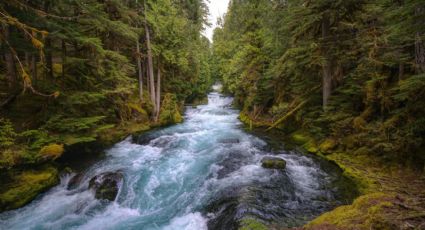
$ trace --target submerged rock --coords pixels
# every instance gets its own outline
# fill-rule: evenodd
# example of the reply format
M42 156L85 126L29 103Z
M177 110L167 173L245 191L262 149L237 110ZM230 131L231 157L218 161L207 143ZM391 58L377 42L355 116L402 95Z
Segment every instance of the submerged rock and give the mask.
M120 172L108 172L96 176L91 179L89 183L89 188L94 190L96 199L102 199L112 201L114 201L117 195L122 183L123 179L123 174Z
M263 168L276 169L285 169L286 165L286 161L280 158L276 157L265 157L261 160L262 166Z
M228 139L223 139L219 140L220 143L227 144L235 144L240 143L240 140L236 138L226 138Z
M146 133L133 138L133 142L134 142L140 145L148 145L152 140L157 138L161 135L155 132L149 132L151 133Z
M80 184L83 178L84 178L84 174L80 173L79 173L75 175L68 181L67 188L69 190L71 190L77 188Z

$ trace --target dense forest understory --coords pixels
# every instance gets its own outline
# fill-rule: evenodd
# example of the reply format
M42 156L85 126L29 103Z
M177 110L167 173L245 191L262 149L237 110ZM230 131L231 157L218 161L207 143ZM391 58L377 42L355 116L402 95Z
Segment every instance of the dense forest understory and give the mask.
M208 39L200 35L206 21L207 9L202 1L172 1L168 0L152 1L54 1L47 0L33 1L13 0L0 2L1 43L0 75L0 166L1 174L0 211L16 208L31 201L37 194L58 183L58 168L63 168L63 164L56 164L55 160L63 154L77 158L93 152L99 152L130 134L182 121L181 111L184 103L196 103L203 100L211 84L209 61L211 55Z
M425 2L421 0L231 0L227 12L215 30L212 44L202 33L207 22L208 9L203 0L34 0L10 0L0 2L0 211L16 209L32 201L37 195L59 183L59 173L67 170L67 160L100 152L131 134L181 122L184 105L204 103L213 82L217 80L223 83L223 92L234 96L234 103L241 111L239 118L250 129L257 129L275 134L285 143L294 143L307 152L324 158L338 165L346 177L353 180L360 195L351 205L342 206L320 216L301 229L425 229ZM241 223L241 229L268 229L259 219Z
M221 22L221 26L215 30L213 45L213 74L222 78L225 90L235 96L236 104L243 110L239 118L251 128L257 127L280 133L286 140L295 141L307 151L333 161L341 167L346 175L356 181L362 195L351 205L341 207L318 218L305 227L309 229L425 229L424 163L425 159L424 142L425 50L425 2L420 0L395 1L391 0L353 0L335 1L331 0L309 1L302 0L274 1L261 0L257 1L232 0L228 12Z

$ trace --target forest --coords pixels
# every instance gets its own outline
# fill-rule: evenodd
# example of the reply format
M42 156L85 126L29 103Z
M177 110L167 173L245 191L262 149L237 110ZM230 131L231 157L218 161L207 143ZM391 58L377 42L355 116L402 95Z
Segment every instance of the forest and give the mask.
M113 187L118 187L109 200L123 207L143 210L156 207L157 218L136 221L130 219L104 225L106 229L425 229L425 0L230 0L227 11L219 20L211 41L204 35L205 28L210 26L208 3L221 0L9 0L0 2L0 213L0 224L15 229L91 229L89 220L102 222L101 217L121 214L124 210L105 211L109 205L98 201ZM82 219L57 223L45 216L44 222L29 228L14 222L21 215L29 220L36 214L25 208L42 206L44 199L60 196L53 192L63 185L94 191L95 199L74 210ZM154 157L158 148L163 157L171 157L158 166L143 158L149 167L135 173L123 163L118 167L108 161L117 157L113 151L121 152L129 134L140 147L139 154ZM279 155L282 150L260 148L255 138L270 139L286 152L311 157L313 163L306 163L303 157L291 162L293 155ZM264 160L277 158L283 161L285 170L275 168L265 172ZM225 178L236 179L234 188L210 185ZM318 184L299 185L295 182L299 174ZM333 179L322 179L321 173L334 177L334 166L338 168L335 181L348 180L335 186ZM96 158L98 163L80 170L89 158ZM312 164L321 172L297 171ZM198 166L193 166L181 152L189 152ZM175 187L167 187L175 178L174 173L180 173L183 182L177 179ZM253 172L243 170L260 162L264 164ZM129 151L125 157L135 165L137 161ZM221 92L212 92L212 85L222 84ZM270 181L257 180L255 175L265 175ZM131 183L136 174L147 176ZM290 183L294 191L281 191ZM145 190L158 182L153 193ZM72 210L71 205L51 208ZM201 195L206 187L212 197ZM288 199L298 204L289 208ZM170 201L181 200L182 207ZM333 166L322 166L322 159ZM97 208L81 211L82 206ZM102 168L102 161L111 166ZM179 165L188 170L180 172Z

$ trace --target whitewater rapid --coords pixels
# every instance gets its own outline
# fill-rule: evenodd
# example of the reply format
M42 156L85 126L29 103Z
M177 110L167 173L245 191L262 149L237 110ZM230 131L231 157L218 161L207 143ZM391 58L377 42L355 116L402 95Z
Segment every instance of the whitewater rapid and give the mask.
M0 229L112 229L176 230L236 229L240 220L247 217L255 218L266 224L271 223L283 226L298 226L340 203L337 189L331 186L340 177L339 173L326 171L317 160L297 152L281 150L272 152L265 141L244 131L242 124L238 119L238 111L231 107L232 99L213 91L208 97L208 104L186 109L184 123L150 132L134 138L129 137L106 151L106 157L84 171L80 184L74 189L67 189L68 182L75 174L66 174L61 177L61 184L41 195L34 201L23 208L0 214ZM92 191L88 188L90 179L102 173L121 171L124 176L124 181L114 202L95 199ZM288 163L285 171L261 168L261 158L271 155L285 159Z

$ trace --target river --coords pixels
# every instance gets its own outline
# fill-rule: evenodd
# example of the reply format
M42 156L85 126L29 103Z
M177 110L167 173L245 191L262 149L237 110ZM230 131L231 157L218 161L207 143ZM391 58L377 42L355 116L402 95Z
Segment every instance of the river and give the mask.
M196 108L188 107L185 113L185 121L180 124L147 133L135 138L130 137L107 150L105 158L83 171L81 182L76 188L68 189L67 184L75 174L69 174L61 176L61 184L41 195L34 201L25 207L0 214L0 229L115 229L170 230L236 229L241 219L252 217L272 226L300 226L322 213L347 202L340 189L341 173L335 166L297 151L290 151L283 148L271 148L264 138L245 131L238 117L238 111L231 107L232 98L213 92L208 95L209 103ZM115 202L95 199L92 191L88 188L90 179L102 173L120 171L125 176ZM261 159L265 156L275 156L287 160L286 170L266 169L261 167Z

